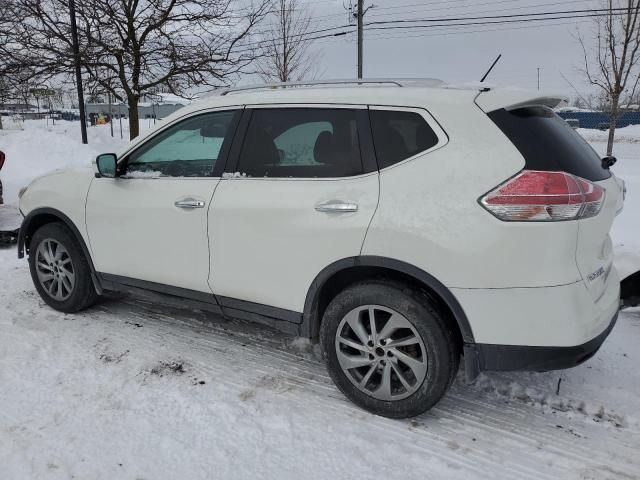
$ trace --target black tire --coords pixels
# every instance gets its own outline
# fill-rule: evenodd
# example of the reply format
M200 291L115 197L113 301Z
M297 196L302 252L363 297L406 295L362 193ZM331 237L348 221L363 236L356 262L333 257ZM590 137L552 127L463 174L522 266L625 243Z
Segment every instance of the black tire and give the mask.
M330 376L341 391L358 406L374 414L392 418L405 418L418 415L428 410L436 404L448 390L457 373L460 359L459 348L456 344L454 334L427 296L423 293L397 282L383 279L379 279L355 284L346 288L331 301L324 314L320 331L320 339L323 353ZM380 400L366 393L355 386L341 367L335 345L339 325L348 313L364 305L379 305L399 313L411 323L424 344L428 368L423 381L410 396L397 400Z
M91 275L91 269L80 244L73 234L63 223L48 223L38 229L32 236L29 248L29 265L32 279L37 291L45 302L56 310L67 313L74 313L87 308L94 304L98 298ZM54 299L41 284L36 269L36 253L41 243L50 238L65 248L70 258L75 278L75 282L68 298L61 301Z

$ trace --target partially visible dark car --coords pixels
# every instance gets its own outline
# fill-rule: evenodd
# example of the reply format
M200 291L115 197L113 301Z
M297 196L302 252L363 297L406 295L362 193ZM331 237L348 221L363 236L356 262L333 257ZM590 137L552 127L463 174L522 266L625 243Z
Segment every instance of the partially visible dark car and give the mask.
M5 158L5 156L4 152L0 151L0 169L1 171L4 164ZM3 189L1 179L0 180L0 205L4 204L3 203Z
M568 119L564 120L574 129L580 128L580 124L579 119L568 118Z
M599 130L604 131L608 130L609 128L609 122L602 122L598 123L596 128Z

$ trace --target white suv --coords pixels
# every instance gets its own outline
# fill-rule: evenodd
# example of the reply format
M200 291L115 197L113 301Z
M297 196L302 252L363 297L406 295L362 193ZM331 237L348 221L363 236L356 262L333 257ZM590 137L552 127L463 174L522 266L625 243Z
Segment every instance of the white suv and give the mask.
M95 170L60 172L35 180L21 196L20 208L25 218L20 232L19 255L28 252L33 281L44 301L57 310L71 313L88 307L106 290L162 294L166 301L263 323L290 333L320 341L331 377L346 396L367 410L390 417L413 416L430 408L444 395L456 374L461 356L468 379L485 370L547 370L575 366L593 355L613 328L619 307L619 280L613 265L609 229L623 202L621 183L584 140L551 110L561 99L507 90L448 88L439 81L359 83L231 90L179 110L153 131L131 142L121 153L99 155Z

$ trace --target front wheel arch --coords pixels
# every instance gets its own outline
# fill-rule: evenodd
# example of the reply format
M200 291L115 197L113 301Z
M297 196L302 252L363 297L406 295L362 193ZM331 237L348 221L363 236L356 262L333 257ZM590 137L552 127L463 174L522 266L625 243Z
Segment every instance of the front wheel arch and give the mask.
M25 254L29 254L29 247L32 236L37 230L47 224L58 222L64 224L71 232L81 247L83 253L89 265L92 280L97 293L102 295L102 289L88 248L79 230L73 221L66 215L60 211L52 208L39 208L32 211L24 218L18 236L18 258L24 258Z

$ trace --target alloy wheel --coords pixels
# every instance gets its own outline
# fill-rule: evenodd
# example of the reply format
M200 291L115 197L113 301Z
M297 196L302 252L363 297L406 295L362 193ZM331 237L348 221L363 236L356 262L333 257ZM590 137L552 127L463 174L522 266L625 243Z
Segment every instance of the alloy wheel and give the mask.
M338 327L335 340L335 348L338 361L344 374L358 389L379 400L387 401L398 400L408 397L420 388L426 376L428 366L425 345L415 328L403 315L389 308L378 305L363 305L349 312L341 321Z
M75 284L75 274L71 258L67 250L60 242L50 238L42 241L38 246L36 253L35 264L37 276L41 286L50 297L57 301L63 301L69 298L73 292Z

